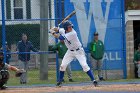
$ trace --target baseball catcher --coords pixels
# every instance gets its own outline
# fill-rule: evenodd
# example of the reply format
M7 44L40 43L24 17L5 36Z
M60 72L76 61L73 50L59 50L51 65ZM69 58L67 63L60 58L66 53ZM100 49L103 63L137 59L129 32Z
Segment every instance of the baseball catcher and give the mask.
M3 52L1 50L0 53L0 89L5 89L8 87L3 84L7 84L6 83L8 80L10 75L8 70L11 70L16 72L15 75L16 77L20 77L20 75L24 72L26 71L19 69L14 66L12 66L8 64L3 62L4 58Z

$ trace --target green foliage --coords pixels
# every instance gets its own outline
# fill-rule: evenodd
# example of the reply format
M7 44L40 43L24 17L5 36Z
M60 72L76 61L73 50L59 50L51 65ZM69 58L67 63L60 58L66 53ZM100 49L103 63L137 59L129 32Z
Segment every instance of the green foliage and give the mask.
M36 48L40 48L39 47L40 42L39 44L40 40L40 25L38 24L18 24L16 25L6 25L5 30L6 28L6 40L8 43L8 45L15 44L17 44L18 41L22 39L21 38L22 33L26 33L28 37L28 40L30 40ZM0 26L0 30L2 31L2 26ZM1 34L3 33L0 33L0 38L3 38L1 37L2 35ZM2 43L1 42L3 41L0 41L1 45Z
M125 0L125 10L139 10L140 8L140 0Z

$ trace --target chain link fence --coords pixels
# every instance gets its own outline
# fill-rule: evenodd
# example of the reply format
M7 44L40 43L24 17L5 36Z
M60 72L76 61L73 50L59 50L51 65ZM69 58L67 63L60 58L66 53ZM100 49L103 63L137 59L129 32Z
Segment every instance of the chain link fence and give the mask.
M50 2L48 2L48 7L47 4L42 8L41 8L44 4L43 5L43 0L5 0L5 34L6 32L5 37L3 37L7 43L8 47L9 50L10 48L10 52L11 56L9 64L14 66L19 67L19 60L18 55L21 54L26 54L24 55L30 54L31 56L29 63L28 70L28 83L26 83L30 85L35 84L55 84L57 80L58 76L58 68L57 59L56 53L47 50L58 42L57 41L48 31L51 28L58 25L66 15L65 12L64 5L65 0L46 0ZM18 48L17 46L18 42L22 40L22 35L23 33L27 34L27 37L30 42L31 40L33 47L39 52L33 52L33 51L26 53L28 51L18 52ZM89 77L80 69L77 70L75 66L80 64L77 62L72 62L72 78L75 82L79 82L90 81ZM48 80L41 80L41 77L40 77L42 73L40 69L42 69L42 65L41 57L42 55L46 55L44 56L49 58L48 59L47 67L44 71L45 72L48 70L47 76ZM15 72L11 72L11 76L9 81L8 82L9 85L19 85L20 83L20 79L15 78L14 73ZM92 67L92 65L90 61L89 52L90 51L86 51L87 60L90 67ZM48 34L43 35L45 34L41 33L44 32L43 30L45 27L42 30L42 27L46 25L43 24L47 24L47 32ZM108 74L106 69L104 69L104 76L107 80ZM48 42L47 46L46 45L46 41L42 41L42 38L47 38ZM68 79L66 73L65 75L65 80L67 84ZM122 76L123 72L122 70L117 72ZM48 47L43 50L41 49L41 45L42 46ZM105 60L104 63L104 68L106 68L107 64ZM0 29L2 32L2 26L1 24ZM2 39L0 42L2 48ZM114 74L114 72L110 72L109 74ZM44 9L46 6L49 10ZM0 35L0 39L2 35L2 33L1 32ZM44 18L47 16L49 18ZM108 73L110 70L109 68Z
M23 54L25 55L30 54L31 57L30 57L28 69L28 83L26 84L46 84L51 83L55 84L57 80L56 62L56 53L51 53L48 51L40 51L40 39L42 38L41 35L41 22L48 22L48 29L49 29L55 26L55 23L57 27L57 25L64 17L64 1L62 0L47 0L49 1L48 6L48 18L41 18L40 12L46 12L42 10L41 11L40 5L41 7L41 2L37 0L5 0L5 29L6 33L4 38L7 43L8 47L7 49L9 49L11 57L9 63L10 65L15 66L19 68L19 60L18 56L19 54ZM22 35L23 33L27 35L28 41L30 41L35 49L41 52L35 52L31 51L27 53L26 52L28 51L19 52L17 46L18 42L22 40ZM40 67L41 60L40 62L40 57L43 53L44 54L47 56L48 56L48 69L48 76L46 81L40 80L40 73L41 75L40 69L41 65ZM89 79L82 70L78 71L72 71L72 75L73 80L78 82L85 81L89 81ZM14 73L15 72L11 72L11 74L10 78L8 82L9 85L18 85L22 82L20 82L20 78L15 78ZM55 39L52 35L48 33L48 36L46 35L48 38L48 48L49 48L56 44L56 40ZM67 75L65 77L65 81L68 82ZM0 28L2 32L2 25ZM1 34L0 37L2 38L2 33L0 33ZM2 45L2 40L0 41ZM61 8L60 6L61 4Z
M56 57L54 53L50 53L49 51L40 51L41 33L41 22L47 22L48 26L48 30L49 29L55 25L55 22L59 19L53 19L55 18L54 11L55 9L54 4L55 4L54 0L48 0L48 12L46 11L41 10L41 8L42 2L37 0L6 0L4 1L5 7L5 30L6 32L5 37L3 37L7 43L8 47L7 49L11 50L10 51L11 58L8 60L10 60L9 64L15 66L19 68L20 67L19 63L19 57L18 57L20 54L25 55L26 58L29 53L30 57L30 60L26 62L29 62L28 71L28 79L27 84L45 84L50 82L51 83L55 83L56 81L56 60L55 62ZM48 80L46 81L45 82L40 79L40 56L45 54L49 58L48 61L48 70ZM23 33L27 35L27 40L31 42L33 46L34 49L38 50L38 52L28 51L25 50L25 51L20 52L17 46L18 42L22 40L22 35ZM19 79L15 78L13 72L11 72L11 76L9 81L8 84L13 85L13 84L18 85L21 83L20 77ZM55 45L55 38L53 38L48 32L48 37L46 34L46 36L48 39L48 46L46 47L50 47L51 45ZM49 18L41 18L41 11L42 11L48 14L47 17ZM28 48L28 45L27 47L25 43L25 48ZM2 32L2 25L0 28ZM0 36L2 36L2 33L0 33L1 34ZM2 45L2 39L0 42L1 42Z

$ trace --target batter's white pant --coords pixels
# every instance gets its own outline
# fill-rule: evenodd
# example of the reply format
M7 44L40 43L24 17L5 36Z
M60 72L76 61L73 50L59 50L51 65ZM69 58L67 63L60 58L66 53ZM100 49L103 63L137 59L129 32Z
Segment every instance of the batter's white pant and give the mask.
M90 70L90 69L86 61L86 58L85 53L83 48L79 48L79 50L73 50L75 51L67 50L67 51L62 61L62 63L60 67L60 71L65 71L68 64L70 64L70 63L73 59L77 58L77 59L82 67L84 69L82 70L86 72Z

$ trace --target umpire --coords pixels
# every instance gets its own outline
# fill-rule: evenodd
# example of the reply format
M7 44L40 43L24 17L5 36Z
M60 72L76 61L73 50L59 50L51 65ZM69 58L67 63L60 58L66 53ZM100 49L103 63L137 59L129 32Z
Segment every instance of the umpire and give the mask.
M102 60L104 53L104 45L102 41L98 39L98 34L99 36L98 32L94 32L94 38L92 42L91 41L90 46L91 60L92 65L93 63L93 68L94 70L97 69L98 73L99 80L105 80L103 79L102 66Z
M67 48L63 40L60 40L60 42L56 44L56 45L49 49L52 51L56 51L57 49L58 52L59 62L63 63L62 62L62 60L64 56L67 51ZM73 82L72 77L71 68L70 64L69 64L66 69L66 71L68 75L69 82ZM64 81L64 80L63 79L63 81Z

